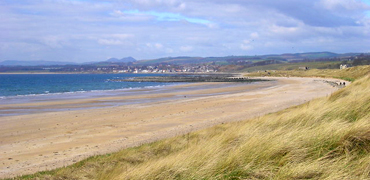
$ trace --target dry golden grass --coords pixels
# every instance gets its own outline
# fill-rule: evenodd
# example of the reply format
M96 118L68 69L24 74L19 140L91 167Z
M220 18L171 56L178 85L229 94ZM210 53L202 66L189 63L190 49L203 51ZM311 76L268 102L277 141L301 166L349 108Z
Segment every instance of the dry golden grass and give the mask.
M218 125L214 127L185 135L148 144L107 155L93 157L68 167L23 177L33 179L370 179L370 73L357 80L349 86L338 91L329 97L317 99L302 105L254 119L233 123ZM352 78L362 76L357 74L369 72L370 68L366 67L358 67L357 72L349 70L345 74L352 74Z
M369 66L357 66L350 68L341 70L339 69L318 69L302 70L298 70L284 71L280 70L266 71L261 71L252 73L248 73L247 76L259 76L257 77L264 76L287 77L291 76L300 77L326 77L324 78L332 77L345 80L352 81L370 73L370 69Z

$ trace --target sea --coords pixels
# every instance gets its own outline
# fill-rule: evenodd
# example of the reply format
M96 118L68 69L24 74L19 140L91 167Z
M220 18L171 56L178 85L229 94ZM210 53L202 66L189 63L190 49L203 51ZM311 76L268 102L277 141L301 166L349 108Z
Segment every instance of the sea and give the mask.
M219 88L219 84L204 84L197 86L176 86L184 83L152 82L136 82L116 81L119 79L125 79L134 77L153 76L172 76L169 74L0 74L0 117L48 112L77 110L82 109L91 109L152 102L159 102L184 98L193 98L198 97L211 96L225 93L194 94L190 95L187 92L200 89L206 89ZM131 98L122 100L112 98L95 101L86 105L52 105L54 106L40 105L46 102L58 102L66 100L87 99L99 99L106 97L120 97L140 95L144 95L163 93L168 93L171 92L181 92L182 95L166 96L158 96L158 98L152 98L148 96L144 98L134 99ZM239 83L224 84L222 87L233 86L237 86Z
M139 88L168 85L170 83L146 82L119 82L114 80L119 79L123 79L135 77L148 76L159 76L156 74L87 74L0 74L0 98L3 98L11 96L30 96L60 93L75 93L110 90ZM164 75L158 75L161 76L166 76Z
M0 104L28 103L34 100L51 99L68 99L99 97L109 95L127 90L146 88L152 88L173 85L175 83L151 82L131 82L117 81L117 79L123 79L135 77L150 76L168 76L164 74L0 74Z

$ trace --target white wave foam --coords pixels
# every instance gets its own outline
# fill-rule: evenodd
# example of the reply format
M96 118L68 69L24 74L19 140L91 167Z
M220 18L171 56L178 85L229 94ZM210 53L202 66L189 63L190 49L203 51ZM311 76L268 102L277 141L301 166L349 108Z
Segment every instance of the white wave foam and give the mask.
M160 87L175 85L175 84L170 83L172 84L151 85L140 87L127 87L116 89L98 90L84 90L82 89L78 91L68 92L56 92L50 93L50 91L44 91L44 93L36 94L35 93L31 94L20 95L10 96L0 96L0 99L16 98L31 97L41 97L48 96L67 95L74 94L93 93L115 92L128 90L132 90L150 88L162 88Z

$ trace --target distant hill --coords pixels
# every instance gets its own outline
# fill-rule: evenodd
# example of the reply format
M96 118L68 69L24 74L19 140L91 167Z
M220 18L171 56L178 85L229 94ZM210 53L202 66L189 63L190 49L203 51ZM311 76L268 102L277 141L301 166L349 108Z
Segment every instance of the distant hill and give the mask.
M279 58L284 59L288 61L298 60L311 59L330 58L340 57L356 55L360 54L361 53L345 54L340 54L329 52L310 52L308 53L295 53L293 54L289 53L277 55L263 55L260 57L267 58Z
M111 58L104 61L94 62L82 63L82 65L108 65L124 63L133 63L137 65L145 65L168 64L175 64L179 65L190 64L215 63L220 65L233 64L237 62L241 62L256 63L262 61L269 61L271 60L283 62L298 62L306 60L321 59L325 59L347 57L359 55L362 53L352 53L340 54L329 52L309 52L307 53L295 53L275 54L265 55L243 56L236 56L214 57L191 57L187 56L169 57L160 58L156 59L142 60L137 60L132 57L126 57L121 59L115 58ZM67 62L45 61L41 60L33 61L8 60L0 62L0 66L40 66L63 65L77 65L80 63Z
M143 65L154 64L164 63L173 64L189 64L203 62L203 59L205 58L199 57L193 57L182 56L178 57L168 57L155 59L145 60L141 60L136 62L139 64L145 64Z
M354 56L362 53L352 53L340 54L329 52L309 52L307 53L297 53L291 54L293 53L279 54L264 55L246 56L237 56L215 57L189 57L185 56L175 57L170 57L154 59L137 61L136 63L145 65L154 64L164 63L173 64L194 64L214 62L221 64L227 64L233 61L249 61L254 62L270 60L287 61L299 61L316 59L325 58L338 58L343 57Z
M50 61L36 60L32 61L28 61L12 60L8 60L0 62L0 66L43 66L60 65L74 65L77 63L70 62L66 62Z
M132 57L124 57L126 58L119 59L115 58L111 58L105 61L108 62L116 62L125 63L132 62L136 62L137 60Z

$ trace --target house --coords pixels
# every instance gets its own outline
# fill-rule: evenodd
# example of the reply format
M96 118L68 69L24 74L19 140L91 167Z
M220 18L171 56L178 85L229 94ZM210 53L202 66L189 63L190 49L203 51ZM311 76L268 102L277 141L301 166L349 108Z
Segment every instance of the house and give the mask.
M309 67L300 67L297 69L302 70L309 70Z
M347 64L341 64L340 67L340 69L346 69L350 66Z

